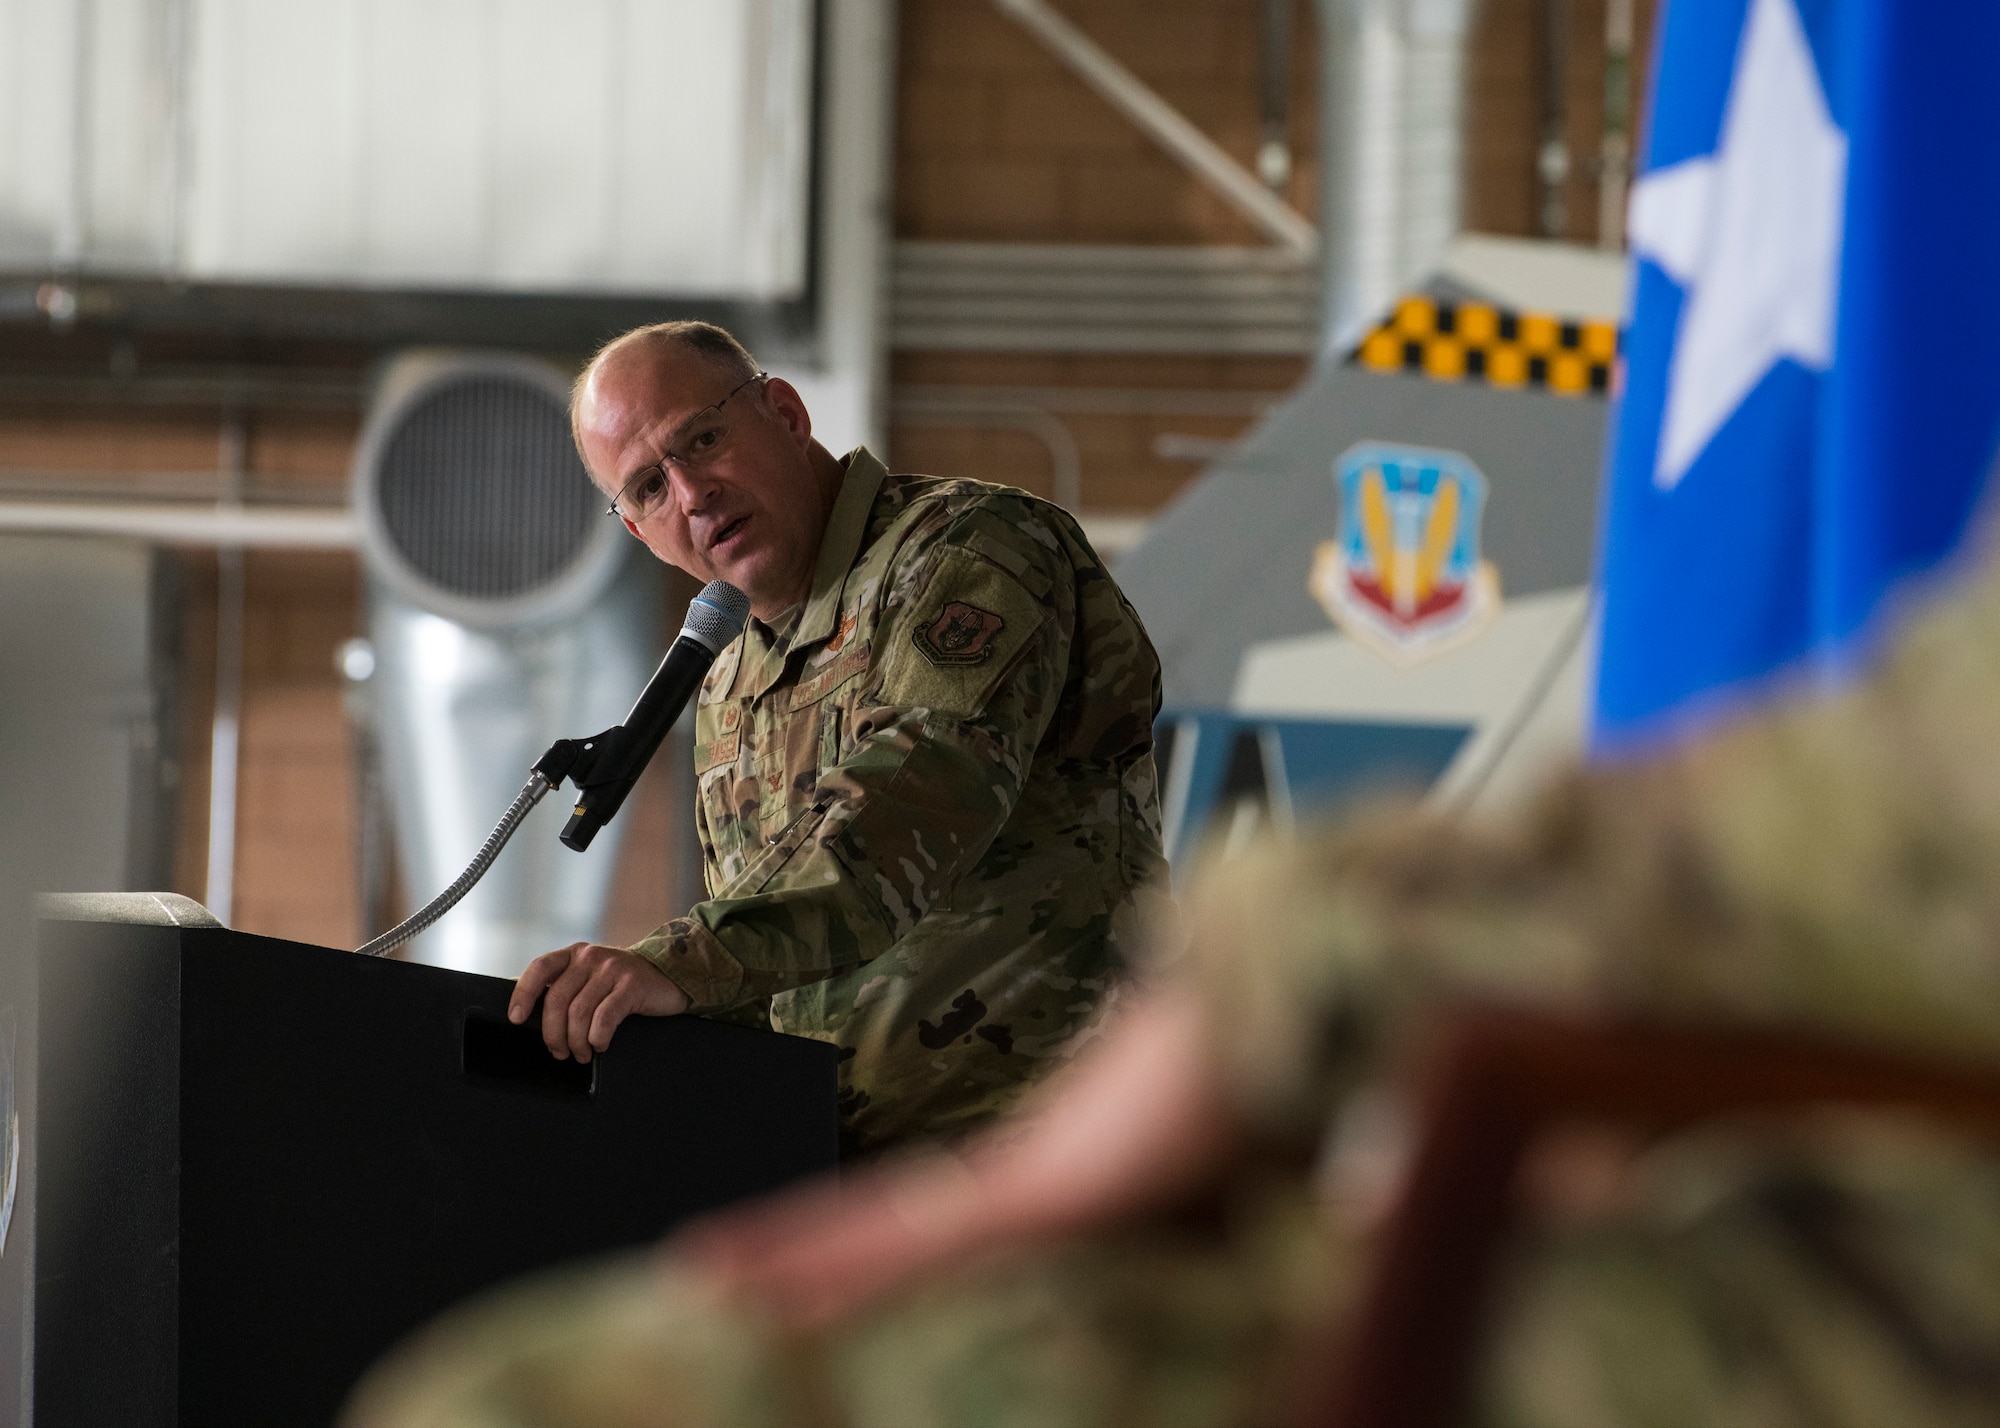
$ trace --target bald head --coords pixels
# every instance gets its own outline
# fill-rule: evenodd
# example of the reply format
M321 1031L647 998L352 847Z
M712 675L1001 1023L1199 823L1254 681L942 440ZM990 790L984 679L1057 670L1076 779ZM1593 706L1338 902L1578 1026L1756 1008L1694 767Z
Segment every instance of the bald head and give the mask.
M811 419L797 392L782 379L763 376L750 354L728 333L707 323L680 322L638 329L608 344L589 362L575 385L571 410L576 446L593 481L615 501L628 529L661 558L701 580L726 579L749 595L753 612L767 621L806 598L821 538L844 472L839 462L812 437Z
M675 321L636 327L605 344L591 358L573 383L570 410L573 436L581 449L585 401L601 386L600 377L620 368L636 365L651 368L685 366L712 371L732 386L752 378L760 369L754 357L730 332L714 324L697 321Z

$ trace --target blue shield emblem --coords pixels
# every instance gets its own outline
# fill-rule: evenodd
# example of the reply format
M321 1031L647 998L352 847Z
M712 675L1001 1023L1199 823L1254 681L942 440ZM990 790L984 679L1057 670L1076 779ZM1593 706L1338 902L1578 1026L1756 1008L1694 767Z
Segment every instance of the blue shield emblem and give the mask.
M1311 592L1342 631L1398 664L1413 663L1470 640L1492 619L1499 606L1499 579L1491 564L1480 558L1480 525L1487 492L1486 478L1467 457L1455 452L1362 442L1342 454L1333 467L1340 514L1339 538L1318 547L1310 580Z

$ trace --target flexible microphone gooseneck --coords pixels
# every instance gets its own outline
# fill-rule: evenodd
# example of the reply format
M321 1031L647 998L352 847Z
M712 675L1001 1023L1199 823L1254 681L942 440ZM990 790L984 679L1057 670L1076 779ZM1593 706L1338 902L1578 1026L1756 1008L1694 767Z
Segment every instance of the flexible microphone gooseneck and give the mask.
M683 628L624 721L586 740L559 740L535 763L528 781L463 874L429 904L402 923L356 950L359 955L384 956L429 928L464 897L484 875L528 813L567 777L579 788L579 799L560 837L566 847L585 851L599 830L613 818L723 648L741 634L749 611L748 597L727 582L710 582L692 601Z

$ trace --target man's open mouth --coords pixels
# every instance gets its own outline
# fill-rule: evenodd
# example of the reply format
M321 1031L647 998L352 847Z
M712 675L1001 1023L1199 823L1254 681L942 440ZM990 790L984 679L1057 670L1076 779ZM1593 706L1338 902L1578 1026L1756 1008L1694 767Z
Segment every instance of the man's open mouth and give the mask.
M736 518L721 528L711 543L711 549L719 551L728 545L743 529L749 518L747 515Z

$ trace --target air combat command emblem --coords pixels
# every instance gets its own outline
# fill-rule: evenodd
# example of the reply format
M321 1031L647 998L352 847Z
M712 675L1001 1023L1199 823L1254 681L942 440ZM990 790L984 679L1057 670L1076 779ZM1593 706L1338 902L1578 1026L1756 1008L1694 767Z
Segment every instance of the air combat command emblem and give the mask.
M1311 591L1342 631L1398 664L1411 664L1471 639L1491 620L1499 605L1499 579L1492 565L1480 558L1480 526L1487 488L1484 476L1468 458L1455 452L1362 443L1348 449L1334 464L1340 523L1338 539L1318 546L1310 579Z

